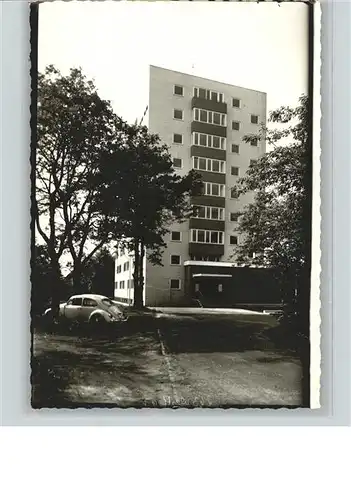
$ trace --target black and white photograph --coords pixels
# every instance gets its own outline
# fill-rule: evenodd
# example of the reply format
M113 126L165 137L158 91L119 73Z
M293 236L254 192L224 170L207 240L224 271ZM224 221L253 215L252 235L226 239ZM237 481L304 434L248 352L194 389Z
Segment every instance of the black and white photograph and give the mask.
M135 408L139 409L220 408L310 408L318 406L318 380L311 383L313 357L318 350L318 285L311 276L315 264L312 241L318 233L318 220L313 218L319 153L315 141L321 126L315 118L315 84L321 76L315 71L315 2L241 2L53 1L30 5L31 43L31 408Z

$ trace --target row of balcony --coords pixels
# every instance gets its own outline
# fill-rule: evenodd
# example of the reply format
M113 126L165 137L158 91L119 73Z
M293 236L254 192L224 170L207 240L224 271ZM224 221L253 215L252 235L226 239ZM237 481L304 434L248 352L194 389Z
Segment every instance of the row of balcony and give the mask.
M221 257L224 253L224 244L194 242L190 242L188 250L189 255L200 255L204 257ZM224 161L226 160L226 151L219 149L206 147L198 145L192 145L190 149L190 153L192 157L201 157ZM225 222L220 220L215 220L192 218L189 221L189 232L193 229L208 230L224 232L225 228ZM195 121L191 122L191 132L203 133L220 137L227 137L226 127L222 126ZM196 97L192 98L192 106L213 111L226 112L226 104ZM197 205L213 206L221 208L225 208L225 198L213 196L199 195L191 199L192 204ZM225 173L204 171L198 170L204 182L209 182L221 184L225 184L226 177Z
M193 242L189 242L189 255L200 255L204 257L221 257L224 253L224 244ZM191 124L191 133L195 132L207 134L219 137L227 137L227 127L225 126L207 123L193 120ZM226 114L227 112L227 105L226 103L200 97L193 97L191 103L192 109L196 108ZM225 222L222 220L214 220L195 218L189 219L189 230L196 229L203 230L225 232ZM192 145L190 151L191 157L202 157L225 161L226 159L226 151L219 149L206 147L199 145ZM203 195L193 197L191 201L193 205L201 205L225 208L225 198ZM204 182L212 182L221 184L225 184L226 177L224 173L203 171L199 171Z
M191 123L191 133L196 132L224 138L227 137L227 127L222 125L193 120ZM192 109L196 108L220 113L227 113L227 104L223 102L219 102L214 100L197 97L192 97ZM226 150L210 147L206 147L199 145L191 145L191 156L200 156L220 160L226 160Z

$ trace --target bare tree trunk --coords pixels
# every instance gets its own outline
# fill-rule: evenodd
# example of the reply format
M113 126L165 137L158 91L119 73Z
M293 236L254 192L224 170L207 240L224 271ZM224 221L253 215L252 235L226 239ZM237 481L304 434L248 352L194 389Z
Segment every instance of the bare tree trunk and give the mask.
M139 274L140 295L141 296L140 301L140 307L143 308L144 306L143 294L144 288L144 263L145 251L145 247L142 240L141 239L140 248L140 256L139 267L140 265Z
M142 278L143 280L142 271L142 264L143 260L141 254L140 242L139 239L135 239L134 244L134 272L133 276L134 280L134 301L133 306L137 309L141 309L143 306L143 293Z
M82 289L82 268L80 264L76 262L74 265L72 273L72 278L73 288L72 293L75 294L83 293L85 291L83 290Z
M56 253L50 255L51 263L51 308L53 319L57 319L59 315L60 294L61 284L61 274L60 267Z
M60 293L61 279L61 274L60 270L59 259L56 250L56 228L55 224L56 196L55 192L50 193L49 202L49 218L50 234L48 242L48 250L51 262L51 308L53 319L58 318L59 314Z
M305 265L298 276L297 295L297 327L296 329L299 337L298 348L300 357L302 362L303 374L303 401L302 403L303 407L310 407L310 330L309 332L310 323L310 267Z

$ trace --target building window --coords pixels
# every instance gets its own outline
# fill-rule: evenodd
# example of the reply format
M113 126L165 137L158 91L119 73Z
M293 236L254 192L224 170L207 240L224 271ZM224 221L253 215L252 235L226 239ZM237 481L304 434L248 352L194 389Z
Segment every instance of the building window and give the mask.
M239 174L239 167L232 166L231 169L231 175L236 176L240 175Z
M129 261L128 261L126 262L125 262L123 267L123 271L128 271L129 269Z
M117 281L115 283L115 289L118 289L118 285L119 285Z
M209 112L210 119L214 125L226 126L226 115L224 114L219 113L215 112ZM211 124L211 121L210 122Z
M194 96L197 97L206 99L207 93L206 89L200 88L194 88Z
M194 206L193 209L193 217L196 218L214 220L224 220L224 208L205 206Z
M240 122L236 121L232 121L232 130L236 130L236 131L240 130Z
M225 186L224 184L220 184L212 183L205 182L205 195L212 196L224 197L225 195Z
M203 134L199 134L198 137L198 143L199 145L207 147L207 146L210 147L209 143L210 141L210 139L206 136L208 135Z
M121 272L121 265L118 265L116 269L116 274L122 273Z
M232 144L231 148L231 152L237 154L239 154L240 149L238 144Z
M180 255L171 255L170 260L171 265L180 265L181 263L181 259Z
M205 255L207 256L201 255L191 255L190 258L190 260L195 261L216 262L220 262L220 260L221 260L219 256L211 256Z
M194 113L194 121L196 121L206 123L223 126L226 126L226 115L222 113L205 110L197 108L194 108L193 115Z
M225 161L216 160L207 158L197 157L193 157L193 168L197 170L210 171L212 172L225 173Z
M212 145L211 145L212 147L217 149L221 149L221 138L217 136L212 136Z
M193 132L193 144L196 145L212 148L224 150L226 149L226 142L225 138L217 136L206 134L202 134L197 132Z
M232 101L232 106L236 108L240 108L240 99L237 98L233 98Z
M230 213L230 221L233 222L237 222L239 219L240 214L235 212L231 212L233 213Z
M119 286L120 289L124 289L125 287L125 281L120 281Z
M250 166L254 166L257 165L257 160L255 159L251 159L250 162Z
M195 87L193 93L194 97L197 97L210 100L213 100L217 102L224 102L224 97L223 93L221 93L214 91L206 89L200 88Z
M182 168L182 159L180 158L173 158L173 167L176 168Z
M210 219L217 220L223 219L223 209L216 207L210 207L208 211L210 216Z
M67 302L67 305L77 306L81 306L82 304L82 298L80 297L76 297L71 299Z
M133 289L134 287L134 281L133 279L130 279L126 280L126 282L122 282L120 283L123 283L123 286L120 288L124 288L124 283L125 283L127 289Z
M181 288L181 280L179 279L171 279L170 282L170 289L175 290L180 290Z
M253 146L258 146L258 139L256 138L254 138L250 140L250 145Z
M259 115L251 115L251 123L254 124L258 124L259 117L257 116Z
M174 119L183 120L183 110L178 109L174 109L173 111L173 115Z
M223 237L224 233L220 231L216 231L196 229L192 229L191 232L191 242L195 243L218 244L223 244Z
M224 173L225 171L225 162L223 161L215 160L213 159L209 161L210 167L210 169L209 170L213 172Z
M183 138L182 134L178 134L176 133L174 134L173 135L173 143L178 144L182 144L183 140Z
M234 188L231 188L230 192L231 196L232 199L236 199L239 198L239 195L236 187L232 187Z
M238 237L236 236L231 235L230 238L230 245L237 245L238 243Z
M193 217L196 218L206 219L206 207L204 206L194 206L193 209Z
M174 86L174 94L178 96L182 96L184 95L184 91L183 86L175 85Z
M172 231L171 234L171 241L181 241L181 232L177 231Z

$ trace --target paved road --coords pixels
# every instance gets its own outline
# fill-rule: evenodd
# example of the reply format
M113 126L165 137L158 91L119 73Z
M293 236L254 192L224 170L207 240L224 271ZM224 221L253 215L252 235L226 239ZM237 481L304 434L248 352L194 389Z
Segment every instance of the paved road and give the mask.
M260 334L253 335L254 330L246 325L242 330L220 329L213 324L201 323L200 329L188 324L178 325L164 323L150 331L109 338L60 335L36 334L34 339L33 386L33 406L64 406L91 404L112 404L123 407L167 407L171 406L190 407L207 407L253 405L299 405L301 401L301 367L297 359L272 347Z
M198 307L194 308L190 307L155 307L150 309L153 310L160 314L173 315L177 316L188 315L194 317L201 315L208 315L231 316L232 318L236 316L250 315L261 316L266 316L268 315L257 311L247 309L229 308L218 308Z

